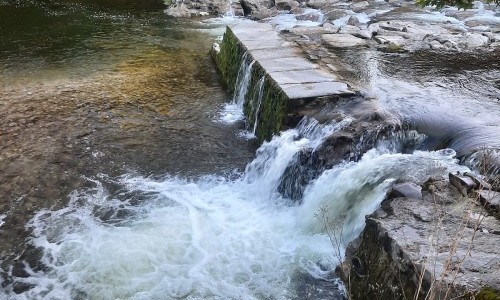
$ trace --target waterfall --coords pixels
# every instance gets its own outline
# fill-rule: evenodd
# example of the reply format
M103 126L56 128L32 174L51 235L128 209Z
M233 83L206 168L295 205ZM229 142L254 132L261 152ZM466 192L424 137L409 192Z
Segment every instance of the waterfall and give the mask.
M228 3L227 10L224 16L227 17L235 18L233 17L235 17L235 13L233 8L232 5L232 0L229 0Z
M248 86L250 82L251 76L252 67L256 60L250 59L248 52L245 52L242 57L242 61L239 68L234 88L234 93L231 102L225 105L223 109L219 115L219 121L226 124L231 124L244 119L243 108L244 103L246 95L248 91Z
M331 134L350 124L351 120L321 124L313 119L304 119L297 128L284 131L263 144L257 151L255 159L248 164L244 173L236 178L209 175L194 179L168 177L158 180L129 174L115 179L104 177L92 180L93 188L75 191L71 194L67 207L57 210L42 210L27 224L32 231L31 243L42 251L41 263L45 268L36 270L26 266L28 277L12 277L16 283L35 286L29 290L17 295L17 299L72 299L76 298L95 299L131 298L136 299L297 299L301 275L329 281L341 258L336 256L323 225L316 215L322 208L332 218L343 216L343 247L360 233L364 225L364 217L378 207L388 189L396 179L419 181L430 176L443 176L458 170L465 171L464 167L458 165L452 149L433 152L417 151L410 154L401 154L386 146L377 147L365 153L359 162L345 162L325 171L305 189L302 205L294 205L277 192L279 179L296 154L303 149L315 149ZM111 193L105 187L106 181L119 188L118 192ZM7 298L14 295L12 284L5 287Z
M252 134L254 136L256 136L256 132L258 124L258 120L261 106L262 102L264 87L265 78L264 76L259 79L257 86L256 95L254 95L254 103L256 100L257 105L254 110L254 120Z

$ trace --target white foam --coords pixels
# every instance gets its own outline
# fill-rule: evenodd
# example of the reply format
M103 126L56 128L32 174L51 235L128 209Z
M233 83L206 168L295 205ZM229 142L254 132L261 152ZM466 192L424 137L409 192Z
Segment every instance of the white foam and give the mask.
M263 19L272 25L279 31L293 28L298 26L309 27L314 27L319 26L323 23L324 19L324 14L320 10L307 8L309 9L304 9L303 13L297 15L286 12L282 12L275 16L269 18ZM316 19L315 21L311 20L301 20L297 19L297 16L307 16L309 15Z
M0 217L0 227L4 225L5 224L4 219L8 216L5 214L1 214Z
M359 163L346 163L326 172L307 189L302 206L293 206L276 192L279 179L298 151L305 148L315 148L331 133L348 124L349 120L336 124L322 125L314 120L302 122L297 129L288 130L260 147L254 161L249 164L244 174L235 180L214 176L208 176L193 180L170 178L158 180L135 176L124 176L116 182L121 186L120 200L113 198L96 179L94 189L72 193L68 207L56 211L44 210L36 214L29 224L33 231L33 244L43 250L42 263L47 266L46 272L29 270L29 278L13 278L19 282L34 284L34 288L16 296L20 299L69 299L79 297L89 299L287 299L297 297L293 278L298 274L306 272L314 277L327 279L339 261L321 222L314 216L323 205L332 207L332 217L344 210L347 214L344 245L363 228L365 215L377 207L390 183L396 177L428 175L432 173L445 174L450 170L458 168L451 152L418 152L412 155L387 153L387 147L367 153Z

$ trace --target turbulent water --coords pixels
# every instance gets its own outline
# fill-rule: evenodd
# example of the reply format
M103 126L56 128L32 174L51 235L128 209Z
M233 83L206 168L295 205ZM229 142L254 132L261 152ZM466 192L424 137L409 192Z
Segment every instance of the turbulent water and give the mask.
M301 204L282 197L278 189L283 174L302 149L316 149L330 135L350 124L350 118L321 124L313 118L305 119L294 129L287 130L255 149L252 143L239 137L242 124L242 102L253 62L246 60L242 64L234 97L231 101L221 88L206 51L222 31L225 20L209 20L195 25L164 19L161 3L137 1L107 1L13 2L0 0L0 21L12 28L3 38L0 76L3 84L0 112L7 119L2 125L0 192L3 196L0 215L2 281L0 299L303 299L307 286L338 285L333 272L340 260L325 227L324 217L342 222L341 251L363 228L365 215L377 208L390 187L398 180L421 182L431 176L438 177L465 168L457 164L454 150L419 151L409 154L397 153L398 145L415 142L398 135L380 142L357 162L346 162L326 171L306 187ZM39 31L33 35L33 24L14 26L13 11L38 24ZM313 293L307 297L320 298L332 297ZM69 24L50 31L54 24Z
M412 154L397 154L382 145L368 152L359 163L346 163L326 172L307 188L302 206L295 206L280 197L276 190L279 178L298 151L306 147L315 147L324 137L345 125L349 121L323 126L312 120L306 120L296 129L289 130L260 147L255 158L247 167L245 172L232 178L210 175L191 180L169 177L160 180L128 175L113 180L105 176L92 180L94 188L72 192L68 206L59 210L41 210L27 225L33 230L32 243L43 250L42 264L47 267L40 271L28 270L29 277L14 280L36 286L16 297L23 299L46 297L52 299L86 298L91 299L113 299L120 298L149 299L181 298L194 299L282 299L297 298L299 274L307 274L318 279L331 280L333 271L340 258L335 256L323 222L316 216L323 207L332 219L340 215L345 215L343 247L362 230L365 215L376 209L388 188L398 177L421 181L429 174L442 174L464 168L456 164L453 151L419 152ZM100 182L114 180L121 192L109 193Z

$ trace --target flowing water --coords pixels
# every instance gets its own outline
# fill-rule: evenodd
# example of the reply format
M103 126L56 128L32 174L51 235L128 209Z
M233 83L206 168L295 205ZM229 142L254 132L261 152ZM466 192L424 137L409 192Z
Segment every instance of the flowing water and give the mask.
M364 91L366 97L372 99L378 107L398 119L408 123L420 132L429 135L427 148L454 148L459 156L467 155L481 148L500 149L500 80L500 56L498 52L486 53L466 53L460 54L429 52L417 52L400 54L361 50L354 53L348 51L337 53L356 70L354 77Z
M342 257L337 257L318 212L344 221L342 250L362 230L365 215L377 208L388 189L397 179L421 182L431 176L445 176L451 171L466 170L456 162L454 150L416 151L410 154L397 153L396 145L411 142L398 135L380 142L357 162L346 162L326 171L307 186L300 205L281 196L277 189L284 172L299 151L307 148L316 149L328 136L353 122L350 118L320 124L316 119L305 119L294 129L287 130L257 148L247 140L238 137L240 122L217 122L227 111L223 106L230 98L222 89L207 50L223 29L222 24L212 21L185 23L164 18L161 3L138 1L67 1L19 2L0 0L1 70L0 195L1 279L0 299L307 299L325 299L339 296L334 270ZM239 85L243 85L253 63L245 61ZM332 293L324 293L323 286L328 286Z

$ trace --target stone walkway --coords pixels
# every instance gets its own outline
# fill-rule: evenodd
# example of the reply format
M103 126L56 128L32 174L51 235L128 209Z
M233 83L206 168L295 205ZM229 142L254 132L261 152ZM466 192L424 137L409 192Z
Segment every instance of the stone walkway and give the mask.
M300 50L293 43L287 42L274 31L271 25L260 23L255 23L251 24L242 24L234 26L229 26L231 30L249 54L277 84L287 96L289 100L327 96L334 96L354 94L346 83L339 81L334 75L319 69L317 65L304 58Z

